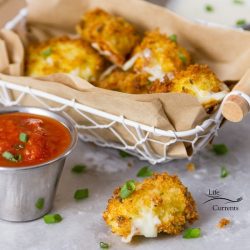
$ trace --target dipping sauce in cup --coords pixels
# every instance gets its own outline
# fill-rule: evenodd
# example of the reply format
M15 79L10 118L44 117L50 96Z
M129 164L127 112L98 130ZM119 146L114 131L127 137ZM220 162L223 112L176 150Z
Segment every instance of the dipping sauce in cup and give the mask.
M11 113L0 115L0 166L16 167L36 165L50 160L61 154L69 147L71 140L70 132L63 124L49 117L25 113Z
M50 211L52 207L57 185L67 156L71 153L77 141L77 131L72 121L64 115L44 109L32 107L19 107L14 107L0 108L0 219L17 222L34 220L43 216Z

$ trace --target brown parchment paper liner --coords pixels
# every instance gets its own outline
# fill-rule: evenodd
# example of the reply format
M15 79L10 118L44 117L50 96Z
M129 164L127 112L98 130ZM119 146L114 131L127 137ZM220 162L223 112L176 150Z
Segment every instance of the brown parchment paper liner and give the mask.
M10 31L6 30L1 30L0 33L0 72L11 75L16 75L16 76L20 75L23 71L23 62L24 54L23 45L21 42L19 37L14 33Z
M160 27L161 32L170 34L175 33L178 37L178 41L190 51L197 63L207 63L222 80L239 80L250 66L250 33L241 31L216 27L210 27L190 22L165 9L140 0L86 0L82 1L72 0L59 0L55 1L47 0L42 1L28 0L28 6L29 14L27 23L21 23L15 30L25 46L34 41L42 41L54 36L65 34L74 34L75 27L83 13L90 8L100 7L114 14L122 16L137 26L139 31L149 30ZM69 99L73 99L88 106L117 115L121 115L129 119L165 130L173 130L178 131L189 130L204 121L208 116L203 108L192 95L168 93L144 95L133 95L96 88L84 80L79 78L63 74L59 74L35 79L27 77L14 77L1 74L1 79L27 86ZM181 143L177 143L168 149L168 155L177 158L187 157L186 147ZM133 136L119 124L114 127L131 146L135 143ZM96 129L95 133L109 141L117 142L119 141L108 129ZM67 110L78 123L89 125L78 113L72 110ZM163 156L163 146L153 142L149 144L155 153ZM42 105L31 97L26 96L22 101L22 105ZM15 72L3 71L1 72L13 75L23 75L22 68L18 67ZM107 124L109 121L99 117L93 117L99 124ZM20 56L20 51L13 44L11 54ZM8 55L10 52L3 49L0 42L0 55ZM157 140L166 142L170 138L158 137ZM13 91L13 97L17 98L18 93ZM59 105L52 101L49 105L54 106ZM151 140L157 136L150 135ZM92 133L89 129L84 133ZM133 133L136 137L136 132L132 129Z

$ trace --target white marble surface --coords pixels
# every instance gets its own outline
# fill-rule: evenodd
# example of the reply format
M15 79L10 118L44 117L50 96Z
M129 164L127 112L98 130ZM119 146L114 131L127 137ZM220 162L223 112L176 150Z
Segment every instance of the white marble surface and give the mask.
M196 157L197 170L191 173L185 170L186 161L178 161L158 166L153 166L154 170L159 172L166 171L177 174L192 193L197 203L201 219L193 225L202 229L202 238L186 240L179 236L173 237L161 235L156 239L146 239L142 237L137 237L132 244L122 243L119 237L112 235L103 222L101 214L106 207L106 203L114 188L128 179L135 178L137 171L143 166L147 164L134 158L123 159L118 156L117 151L97 147L93 145L80 142L72 155L68 158L59 186L53 211L62 215L64 219L61 223L53 225L46 225L42 219L33 222L23 223L12 223L0 221L0 250L92 250L99 249L99 242L103 241L112 245L111 249L130 249L145 250L162 249L189 250L212 249L245 250L250 249L250 199L249 195L250 185L249 179L250 175L250 156L249 152L250 144L250 115L243 122L238 124L226 123L220 131L216 141L226 143L230 150L228 155L219 157L206 150ZM212 211L212 203L202 204L206 199L205 194L209 189L219 189L224 196L234 199L242 196L243 200L238 205L239 211ZM74 191L79 188L90 188L90 197L84 201L76 202L73 198ZM85 163L88 167L87 173L81 175L71 174L70 168L77 163ZM218 229L216 225L221 217L228 217L233 223L225 229ZM219 178L221 165L226 165L231 175L224 179ZM187 0L182 2L188 10L192 11L192 5L187 4ZM132 163L132 167L128 168L128 162ZM216 204L223 205L223 203L217 202ZM165 0L160 2L165 5Z
M250 231L250 199L249 195L250 185L249 179L250 175L250 156L249 152L250 140L250 115L240 124L226 123L220 131L219 135L216 139L216 142L226 143L231 151L225 156L216 156L207 149L195 158L197 168L196 172L188 172L185 168L186 161L177 161L153 167L154 171L160 172L165 171L178 174L183 182L189 189L197 202L200 218L193 226L202 228L202 238L185 240L180 236L173 237L162 235L156 239L146 239L142 237L136 237L132 244L123 244L118 236L112 235L104 223L101 215L114 188L128 179L135 178L137 171L147 163L131 158L121 159L116 150L105 149L89 144L80 142L72 155L68 158L58 190L53 211L62 215L64 219L60 224L46 225L42 219L33 222L19 223L0 222L0 250L86 250L99 249L99 242L104 241L112 245L112 249L130 249L145 250L162 249L189 250L212 249L245 250L249 249L250 243L249 235ZM225 206L223 202L203 204L206 199L205 194L210 189L219 189L222 195L231 199L244 198L238 205L239 211L212 211L212 204ZM74 191L79 188L89 188L91 194L88 199L78 202L73 199ZM71 173L71 167L77 163L85 163L88 167L87 172L81 175ZM233 222L226 229L218 229L216 225L221 217L227 217ZM229 176L224 179L220 179L220 168L224 164L230 172ZM128 162L132 163L132 167L128 168Z
M168 8L189 19L197 21L198 20L206 20L204 21L235 27L237 20L241 19L245 19L250 24L250 0L190 0L148 0L148 1L159 4L162 6L167 6ZM205 9L206 5L211 5L214 11L209 12ZM240 3L235 3L235 1L242 2Z

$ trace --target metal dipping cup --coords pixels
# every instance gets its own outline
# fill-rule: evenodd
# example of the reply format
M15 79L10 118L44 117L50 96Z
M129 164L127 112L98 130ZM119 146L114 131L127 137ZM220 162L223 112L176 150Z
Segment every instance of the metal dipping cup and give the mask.
M77 141L77 133L76 129L71 121L63 115L40 108L15 106L15 107L0 108L0 114L17 112L22 113L27 113L39 115L52 118L64 125L69 130L71 137L71 142L65 152L57 157L49 161L36 165L24 167L8 167L0 166L0 219L15 222L31 221L39 218L43 216L51 210L58 182L62 172L66 157L71 153Z

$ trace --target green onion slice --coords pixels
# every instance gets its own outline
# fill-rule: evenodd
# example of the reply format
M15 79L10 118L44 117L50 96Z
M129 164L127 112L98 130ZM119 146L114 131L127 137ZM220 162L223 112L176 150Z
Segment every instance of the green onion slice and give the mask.
M109 244L104 242L100 242L100 248L103 249L109 249Z
M74 166L71 170L72 172L78 174L82 173L86 171L86 166L81 164L78 164Z
M17 162L22 160L22 156L20 154L16 155L14 155L11 153L7 151L6 151L2 153L2 157L6 159L7 160L14 162Z
M221 169L220 177L223 178L227 177L229 174L229 172L225 166L222 166Z
M224 155L228 153L228 149L226 145L224 144L214 144L212 149L216 155Z
M186 57L182 52L179 52L178 55L179 59L185 64L187 62L187 58Z
M20 133L19 136L19 140L22 142L26 143L28 140L28 135L25 133Z
M187 229L184 231L183 238L188 239L194 238L198 238L201 237L201 229L199 228L191 228Z
M41 52L42 56L46 59L48 57L52 54L52 47L51 49L50 47L46 49Z
M205 8L206 11L209 12L213 12L214 11L214 7L211 5L206 5Z
M177 42L177 35L175 34L173 34L169 36L169 39L174 42Z
M89 190L87 189L79 189L75 191L74 198L77 200L81 200L89 197Z
M63 219L60 214L48 214L43 217L45 223L48 224L53 224L61 222Z
M241 5L245 3L245 1L243 0L234 0L233 2L236 4L240 4Z
M22 156L23 155L19 154L14 156L15 160L19 162L20 161L22 160Z
M132 155L124 151L120 150L119 149L119 153L120 157L124 158L128 157L131 157Z
M14 155L11 153L7 151L6 151L2 153L2 157L6 159L7 160L13 161L12 160L14 159Z
M138 171L137 176L138 177L148 177L152 176L153 172L150 168L149 166L145 166L143 167Z
M135 190L136 189L135 182L134 180L130 180L126 182L121 188L120 192L120 196L123 200L124 199L130 196Z
M44 208L44 198L40 198L36 201L35 206L36 208L41 210L42 209Z
M247 21L244 19L240 19L236 21L236 25L240 27L246 25Z

